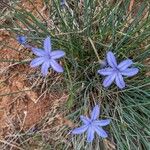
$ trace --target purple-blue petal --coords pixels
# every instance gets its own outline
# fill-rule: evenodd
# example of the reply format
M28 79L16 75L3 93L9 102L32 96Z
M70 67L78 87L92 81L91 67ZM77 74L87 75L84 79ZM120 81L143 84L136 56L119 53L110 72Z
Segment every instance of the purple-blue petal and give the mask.
M40 57L33 59L30 64L31 67L36 67L40 65L45 61L43 57Z
M115 79L116 75L116 73L113 74L108 76L104 79L103 84L104 87L108 87L112 84Z
M53 59L51 59L50 62L51 67L56 71L56 72L61 73L64 71L61 65L59 65L57 61Z
M109 124L110 124L111 119L105 119L103 120L95 120L93 123L94 125L99 126L105 126Z
M104 68L106 69L102 69L98 70L98 72L99 74L104 76L109 75L111 75L113 72L113 68Z
M45 61L42 65L41 68L41 72L43 76L46 76L48 74L48 70L50 66L50 65L49 61Z
M44 49L49 55L51 51L51 41L50 37L47 37L44 41Z
M32 48L32 52L37 56L45 56L46 55L45 51L41 50L43 49L36 48Z
M83 123L88 125L89 124L91 120L87 117L81 115L80 118Z
M123 89L125 87L125 83L123 78L121 74L122 73L118 73L116 76L115 81L117 86L121 89Z
M88 126L87 125L83 125L83 126L76 128L72 130L72 134L81 134L85 132L88 128Z
M104 138L108 137L107 133L100 127L96 126L93 127L95 131L100 137Z
M100 113L100 108L97 104L93 109L91 113L91 120L94 120L98 118Z
M126 69L120 73L123 75L129 77L131 77L135 75L139 72L139 69L137 68L128 68L130 69Z
M54 59L58 59L65 56L65 52L61 50L55 50L57 51L52 51L50 54L51 58Z
M90 126L87 131L87 142L92 142L94 138L94 131L92 127Z
M109 65L113 68L116 68L117 67L117 63L116 59L114 55L110 50L107 54L107 61Z
M133 61L129 59L122 61L118 66L117 68L121 71L122 71L126 69L133 64Z

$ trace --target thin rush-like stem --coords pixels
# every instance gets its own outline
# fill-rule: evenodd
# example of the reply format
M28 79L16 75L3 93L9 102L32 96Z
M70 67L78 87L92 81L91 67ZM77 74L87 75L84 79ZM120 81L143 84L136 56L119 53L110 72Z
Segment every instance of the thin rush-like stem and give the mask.
M94 51L99 63L101 64L103 62L100 58L94 44L91 38L89 36L88 39L90 42L92 46Z

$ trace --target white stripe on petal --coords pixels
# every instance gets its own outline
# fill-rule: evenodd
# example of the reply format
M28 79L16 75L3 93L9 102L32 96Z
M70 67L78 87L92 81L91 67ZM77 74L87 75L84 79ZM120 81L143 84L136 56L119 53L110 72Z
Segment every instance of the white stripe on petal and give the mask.
M43 63L41 69L41 71L44 77L45 76L48 74L48 70L50 66L50 63L47 61Z
M106 119L104 120L97 120L93 122L94 125L99 126L105 126L109 124L110 124L111 119L110 121L110 119Z
M104 87L108 87L112 84L115 79L116 75L116 73L113 74L108 76L104 79L103 84Z
M62 66L57 63L56 60L51 59L50 62L51 67L57 72L59 73L63 72L63 70Z
M100 137L104 138L108 137L107 133L100 127L96 126L93 127L95 131Z
M94 129L91 127L89 127L87 131L87 140L88 142L92 142L94 138Z
M51 47L51 41L50 37L47 37L44 41L44 50L48 53L46 54L50 54L52 48Z
M40 56L45 56L46 54L44 50L37 48L32 48L32 51L35 55Z
M85 124L89 124L91 120L87 117L81 115L80 117L81 121Z
M121 89L125 87L125 83L123 78L121 74L122 73L118 73L116 76L115 81L117 86Z
M57 51L52 51L50 54L51 58L54 59L58 59L64 56L65 56L65 52L60 50L55 50Z
M34 59L33 59L30 64L31 67L36 67L40 65L44 62L44 58L43 57L39 57Z
M101 75L105 75L103 76L110 75L112 74L114 69L110 68L104 68L106 69L102 69L98 70L98 73Z
M86 125L84 125L78 128L76 128L72 130L72 134L81 134L85 132L88 128L88 126Z
M116 68L117 67L117 63L116 59L114 55L110 50L107 54L107 61L109 65L113 68Z
M128 68L130 69L126 69L120 73L123 75L129 77L131 77L135 75L139 72L139 69L137 68Z
M118 65L117 69L118 68L121 72L122 71L126 69L133 64L132 60L128 59L123 61Z
M100 113L100 108L97 104L93 109L91 113L91 120L94 120L98 118Z

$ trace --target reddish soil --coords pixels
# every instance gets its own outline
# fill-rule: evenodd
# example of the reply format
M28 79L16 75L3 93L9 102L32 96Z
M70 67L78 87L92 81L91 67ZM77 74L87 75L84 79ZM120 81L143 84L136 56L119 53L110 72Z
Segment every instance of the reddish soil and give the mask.
M1 59L0 68L0 143L7 144L7 138L12 135L13 135L17 132L25 132L31 128L37 126L35 125L41 124L43 120L50 112L55 113L53 117L57 123L57 126L67 125L72 127L72 123L64 118L62 113L57 110L65 103L67 99L67 95L64 93L58 93L54 92L48 93L42 93L40 88L30 90L35 82L33 80L35 73L37 73L37 69L30 68L29 63L20 64L17 62L13 62L12 60L18 61L22 61L26 60L28 61L32 58L32 54L29 49L26 49L19 45L16 39L12 38L13 35L6 31L1 28L0 35L0 42L3 44L0 47L0 61ZM45 13L45 8L42 0L38 0L34 1L34 6L30 3L25 0L22 0L22 6L28 11L32 11L34 15L40 18L39 13L37 13L37 9L44 17ZM51 73L48 76L59 79L59 75ZM42 85L45 80L40 77L38 81L38 84ZM16 146L10 144L11 148ZM2 23L6 22L3 18ZM45 124L43 124L43 128L45 128ZM17 143L14 144L17 145Z
M28 72L30 74L35 72L35 69L31 69L28 64L19 64L12 62L1 62L0 65L0 137L6 136L6 135L15 130L26 130L39 123L49 111L57 105L58 106L66 101L67 97L63 92L62 94L56 93L51 93L41 97L38 101L39 96L39 92L35 90L32 90L28 91L31 87L32 86L28 87L28 80L27 76ZM29 50L25 49L17 43L18 42L10 37L8 32L1 32L1 41L3 41L7 42L7 48L3 47L1 47L0 56L0 60L22 60L29 59ZM15 51L11 49L15 48L19 51ZM12 47L13 48L8 48L8 46ZM20 91L25 91L23 92L18 92ZM10 94L13 93L15 94Z

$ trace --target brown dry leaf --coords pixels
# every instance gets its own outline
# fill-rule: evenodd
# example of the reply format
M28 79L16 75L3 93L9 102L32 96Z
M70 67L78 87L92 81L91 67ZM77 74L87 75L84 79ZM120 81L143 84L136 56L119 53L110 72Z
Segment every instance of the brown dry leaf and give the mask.
M129 6L128 11L131 12L134 4L135 0L130 0L130 2Z
M127 14L128 14L127 23L125 25L127 28L131 22L132 24L132 22L135 18L135 17L137 14L141 6L141 4L145 1L143 0L136 1L134 0L130 0L130 2ZM142 17L142 20L146 19L148 17L149 11L148 12L149 8L148 7L144 9L146 10L143 11Z
M150 72L147 72L146 75L148 77L150 77Z
M144 63L146 65L150 66L150 58L147 58ZM150 77L150 71L148 71L147 73L146 71L146 76L149 77Z
M17 76L13 78L12 79L12 86L17 88L19 90L23 89L25 84L24 81L25 79L23 77L19 77Z
M29 99L30 99L35 103L37 103L38 99L38 94L30 90L31 91L25 91L25 92ZM27 87L24 89L29 89Z
M56 120L57 118L60 124L61 125L65 125L71 128L75 127L74 126L74 123L71 121L65 118L61 115L57 115L59 116L56 116Z
M104 139L103 142L106 150L116 150L116 149L115 145L108 140L106 139Z
M132 14L131 13L135 0L130 0L129 9L128 7L128 12L127 12L129 15L127 19L127 23L126 25L128 28L128 24L129 24L135 19L132 18Z
M5 116L4 118L5 114L4 110L0 110L0 129L4 128L6 125L5 124L5 120L4 122L5 118Z

